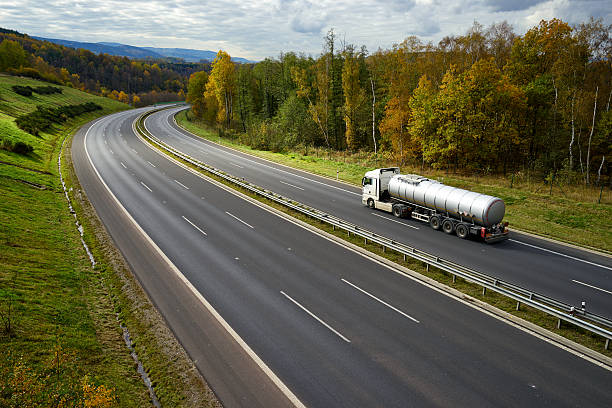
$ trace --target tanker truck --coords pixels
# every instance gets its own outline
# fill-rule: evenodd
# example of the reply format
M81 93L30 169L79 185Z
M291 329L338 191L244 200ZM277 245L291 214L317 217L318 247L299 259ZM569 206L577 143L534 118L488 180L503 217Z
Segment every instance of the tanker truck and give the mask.
M435 230L441 230L448 234L455 234L460 238L464 239L471 235L482 239L488 243L504 240L508 238L507 222L501 223L505 213L505 203L499 198L445 185L437 181L413 174L400 174L400 169L396 167L378 169L366 172L362 180L363 191L362 196L362 203L370 208L389 212L399 218L411 218L428 223Z

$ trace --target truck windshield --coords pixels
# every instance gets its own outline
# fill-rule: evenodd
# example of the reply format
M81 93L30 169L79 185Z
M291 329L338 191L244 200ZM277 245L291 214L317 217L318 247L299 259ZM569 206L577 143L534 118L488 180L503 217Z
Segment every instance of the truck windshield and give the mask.
M368 185L372 185L373 183L372 184L372 179L370 178L364 177L362 180L362 185L364 186Z

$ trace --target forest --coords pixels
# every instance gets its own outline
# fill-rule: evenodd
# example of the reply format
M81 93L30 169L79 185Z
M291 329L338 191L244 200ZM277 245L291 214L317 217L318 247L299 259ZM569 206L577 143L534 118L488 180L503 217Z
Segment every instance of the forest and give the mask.
M445 37L438 44L426 43L413 35L390 49L369 52L366 48L347 44L331 29L325 37L321 54L315 57L290 52L252 64L235 65L225 51L219 51L210 71L195 72L189 78L187 99L192 105L190 117L216 127L220 133L233 135L254 148L276 151L317 148L349 152L364 152L415 168L423 167L475 174L507 174L528 171L544 180L563 176L568 182L589 184L610 183L612 140L612 48L611 27L593 18L587 22L574 26L557 19L542 21L523 35L517 35L508 23L504 22L485 27L477 22L463 35Z
M132 60L126 57L112 56L105 54L99 55L83 49L75 49L35 39L15 31L0 28L0 72L8 72L15 75L27 76L57 84L68 85L80 90L109 97L113 99L139 106L160 102L184 100L189 76L194 72L210 69L209 64L203 63L188 63L177 59L161 60Z

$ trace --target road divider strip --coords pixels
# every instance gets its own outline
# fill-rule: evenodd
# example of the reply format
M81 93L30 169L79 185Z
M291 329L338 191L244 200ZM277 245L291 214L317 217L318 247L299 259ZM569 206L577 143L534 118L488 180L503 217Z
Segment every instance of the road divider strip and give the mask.
M284 292L284 291L280 291L280 293L317 321L324 326L343 340L348 343L351 343L351 341L336 330L309 310L298 302Z

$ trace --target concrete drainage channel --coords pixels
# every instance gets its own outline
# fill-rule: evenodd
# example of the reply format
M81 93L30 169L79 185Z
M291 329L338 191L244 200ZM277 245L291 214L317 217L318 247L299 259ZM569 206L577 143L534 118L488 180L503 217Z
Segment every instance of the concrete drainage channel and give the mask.
M405 261L409 257L424 262L429 270L430 265L454 276L458 276L483 288L483 294L489 289L517 301L517 310L524 304L558 318L558 327L563 320L605 338L604 349L608 351L612 337L612 321L606 318L526 289L454 263L409 246L371 232L358 226L262 188L230 175L191 157L179 151L152 135L143 124L146 117L162 109L158 109L141 115L133 124L133 130L164 151L201 169L256 194L313 218L332 225L334 229L339 228L364 239L366 243L370 241L379 244L384 248L389 248L403 255Z
M116 312L116 318L122 331L124 340L131 356L137 365L137 370L149 392L152 404L157 408L161 408L161 405L156 395L154 388L150 379L138 357L131 340L130 334L126 326L120 321L119 314ZM68 194L68 190L66 187L61 170L61 159L64 149L65 142L68 136L67 134L63 139L58 157L58 171L65 197L67 201L69 210L75 219L75 224L80 235L81 242L88 256L92 266L92 268L96 266L96 262L94 257L85 241L83 237L84 233L84 229L82 225L79 221Z

